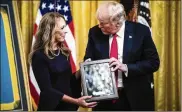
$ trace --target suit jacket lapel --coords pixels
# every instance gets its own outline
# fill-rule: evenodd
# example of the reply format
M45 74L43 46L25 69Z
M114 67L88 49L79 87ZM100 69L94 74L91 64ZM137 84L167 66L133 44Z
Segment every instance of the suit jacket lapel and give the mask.
M124 39L123 54L123 63L127 63L130 56L130 51L132 47L132 43L133 37L134 36L133 33L133 28L129 22L127 21L126 20L125 25Z

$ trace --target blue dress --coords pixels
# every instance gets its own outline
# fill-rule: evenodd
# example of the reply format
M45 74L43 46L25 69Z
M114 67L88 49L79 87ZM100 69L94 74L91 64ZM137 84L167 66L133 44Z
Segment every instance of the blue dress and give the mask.
M78 80L76 80L75 75L73 75L71 71L71 67L69 61L66 56L61 53L53 59L49 59L45 54L43 50L39 50L35 52L32 58L32 68L36 79L41 91L40 94L39 102L38 106L38 110L46 110L44 111L53 110L77 110L77 106L70 103L67 103L63 101L62 100L63 95L65 94L72 97L80 97L81 88L80 85L80 79ZM58 49L57 51L54 52L58 52Z

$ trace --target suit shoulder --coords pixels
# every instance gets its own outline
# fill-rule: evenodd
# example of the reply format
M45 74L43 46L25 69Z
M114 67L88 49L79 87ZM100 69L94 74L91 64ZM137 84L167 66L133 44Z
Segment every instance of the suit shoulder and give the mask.
M137 22L127 21L127 23L135 27L136 27L136 28L141 30L141 29L145 30L146 28L146 30L150 28L149 27L140 23Z
M90 27L90 31L99 32L102 30L97 26L99 25L97 25L93 26L91 29Z
M97 24L95 27L94 25L91 29L90 27L89 34L89 36L92 36L92 38L97 38L98 36L100 40L104 35L100 28L99 28Z

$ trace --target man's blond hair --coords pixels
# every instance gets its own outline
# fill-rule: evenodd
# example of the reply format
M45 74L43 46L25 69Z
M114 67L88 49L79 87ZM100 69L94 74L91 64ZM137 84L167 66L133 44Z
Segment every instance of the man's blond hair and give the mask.
M111 1L113 2L106 2L100 5L97 10L96 15L97 19L99 20L103 20L107 19L111 22L113 23L113 22L117 24L120 24L121 25L125 19L126 17L125 11L124 10L124 6L121 4L117 2Z

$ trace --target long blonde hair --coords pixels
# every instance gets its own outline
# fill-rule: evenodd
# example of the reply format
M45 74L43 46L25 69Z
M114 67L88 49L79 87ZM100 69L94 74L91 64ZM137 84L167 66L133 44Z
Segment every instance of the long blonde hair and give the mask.
M36 35L35 34L36 39L29 56L29 61L31 64L33 54L38 50L43 49L44 51L44 52L49 59L53 59L55 57L52 55L49 54L54 52L52 48L51 47L51 42L53 34L52 33L54 29L56 26L56 19L59 18L63 18L65 20L63 15L60 14L56 12L48 12L50 13L46 13L42 18L39 25ZM62 41L59 45L58 43L59 49L60 47L63 52L65 53L62 53L68 56L69 56L70 52L70 51L65 45Z

